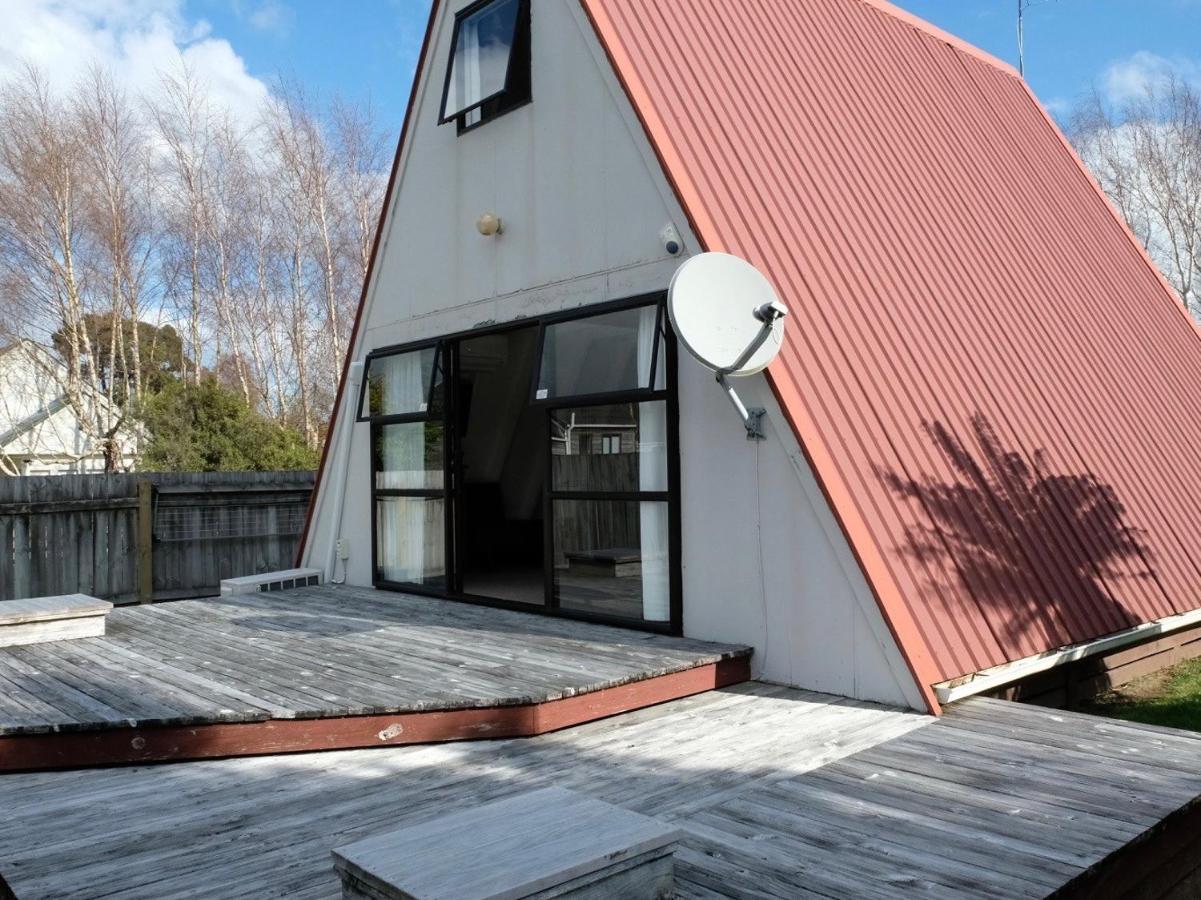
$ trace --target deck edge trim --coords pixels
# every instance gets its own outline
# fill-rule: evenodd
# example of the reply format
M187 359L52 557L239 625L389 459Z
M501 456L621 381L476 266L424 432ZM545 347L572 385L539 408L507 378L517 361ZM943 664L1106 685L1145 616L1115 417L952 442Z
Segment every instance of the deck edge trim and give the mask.
M91 731L9 735L0 737L0 773L254 756L470 740L531 737L751 680L749 656L740 655L666 674L582 694L516 705L298 719L271 718L255 722L152 726Z

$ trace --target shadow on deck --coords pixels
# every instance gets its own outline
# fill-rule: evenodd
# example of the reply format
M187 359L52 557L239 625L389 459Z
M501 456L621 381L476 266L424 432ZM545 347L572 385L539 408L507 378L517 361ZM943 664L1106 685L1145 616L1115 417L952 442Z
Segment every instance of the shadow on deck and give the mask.
M919 897L955 900L1012 897L1196 897L1201 878L1201 736L973 697L954 706L941 719L831 696L750 682L536 738L196 762L180 765L10 774L0 778L0 876L22 900L53 897L164 900L175 898L334 900L342 895L329 851L353 841L548 786L562 787L668 823L684 832L676 858L676 891L682 900Z
M111 613L106 637L0 649L0 771L253 755L535 735L744 681L749 677L749 649L351 587L321 587L120 609Z

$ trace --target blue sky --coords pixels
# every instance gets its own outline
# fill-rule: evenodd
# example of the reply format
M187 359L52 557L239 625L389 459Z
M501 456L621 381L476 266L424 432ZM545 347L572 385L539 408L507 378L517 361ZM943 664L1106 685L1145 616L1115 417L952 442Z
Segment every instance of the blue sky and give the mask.
M278 76L293 76L322 93L338 92L353 99L371 102L383 127L392 134L399 131L414 69L428 17L429 0L221 0L187 0L188 17L207 20L214 36L225 37L244 60L249 73L269 83Z
M351 3L333 3L326 0L188 0L188 13L211 22L213 34L227 39L243 58L251 74L268 81L278 73L292 73L323 91L337 90L360 99L371 98L386 129L398 130L428 8L428 0L361 0ZM1076 99L1096 85L1107 93L1134 89L1140 77L1167 61L1195 68L1201 64L1201 0L1036 0L1026 15L1027 79L1052 112L1063 115ZM1016 65L1015 0L902 0L898 5Z
M1026 80L1051 111L1060 114L1095 85L1104 93L1120 95L1137 89L1139 78L1152 74L1166 62L1179 65L1194 75L1201 60L1201 0L1035 0L1026 13ZM896 4L1016 66L1016 0L901 0Z
M0 30L0 81L16 70L15 59L31 59L65 87L95 58L108 66L135 91L153 90L158 73L188 62L212 85L215 98L251 119L277 77L294 77L319 94L337 92L374 105L381 129L398 132L430 0L3 0L6 27ZM1183 68L1188 77L1201 80L1201 0L1035 0L1027 14L1027 78L1051 111L1061 116L1094 85L1114 99L1129 94L1170 64ZM902 7L1011 62L1016 62L1015 0L898 0Z

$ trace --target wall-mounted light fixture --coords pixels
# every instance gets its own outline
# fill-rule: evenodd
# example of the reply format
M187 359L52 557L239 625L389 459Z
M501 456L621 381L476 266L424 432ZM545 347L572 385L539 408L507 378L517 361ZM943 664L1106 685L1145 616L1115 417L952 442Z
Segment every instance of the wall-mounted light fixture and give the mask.
M494 236L502 233L503 229L501 220L495 213L489 212L485 212L479 216L476 222L477 229L481 235L488 237Z

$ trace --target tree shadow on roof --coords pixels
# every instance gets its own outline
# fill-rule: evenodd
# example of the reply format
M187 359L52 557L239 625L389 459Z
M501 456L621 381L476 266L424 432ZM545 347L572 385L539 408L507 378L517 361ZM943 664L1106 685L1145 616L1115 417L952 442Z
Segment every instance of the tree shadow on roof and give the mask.
M981 607L993 635L1003 648L1020 652L1032 641L1047 649L1118 631L1143 621L1124 606L1116 589L1124 579L1154 579L1150 552L1143 543L1141 531L1126 522L1126 510L1114 488L1093 474L1054 473L1045 450L1037 450L1031 455L1006 447L984 415L975 414L970 421L970 436L964 440L942 422L925 422L923 427L954 476L945 480L927 475L915 478L895 472L881 472L882 479L894 492L920 508L917 525L907 525L904 552L929 572L937 567L954 572L968 595Z

